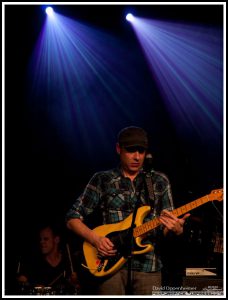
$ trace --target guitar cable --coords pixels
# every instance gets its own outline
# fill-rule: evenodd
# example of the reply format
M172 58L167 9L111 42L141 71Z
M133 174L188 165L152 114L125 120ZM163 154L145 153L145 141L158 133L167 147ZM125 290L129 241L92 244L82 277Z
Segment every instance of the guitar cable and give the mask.
M82 266L87 269L90 270L97 270L97 268L93 269L90 268L82 263L81 262L81 266Z
M221 222L223 220L223 216L219 210L214 203L214 201L212 201L212 204L216 210L219 215L221 219Z

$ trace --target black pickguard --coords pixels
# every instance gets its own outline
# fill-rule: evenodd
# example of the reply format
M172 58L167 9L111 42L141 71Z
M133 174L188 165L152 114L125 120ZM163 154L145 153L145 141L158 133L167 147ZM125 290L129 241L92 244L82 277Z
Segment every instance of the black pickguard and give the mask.
M105 271L108 270L119 261L122 257L126 258L130 255L133 250L141 249L142 248L138 247L133 236L133 230L131 229L125 229L127 230L120 231L116 231L111 233L106 236L107 237L112 241L115 246L115 249L117 249L117 254L113 257L102 257L102 261L108 260L107 264L104 269ZM131 244L132 241L132 246Z

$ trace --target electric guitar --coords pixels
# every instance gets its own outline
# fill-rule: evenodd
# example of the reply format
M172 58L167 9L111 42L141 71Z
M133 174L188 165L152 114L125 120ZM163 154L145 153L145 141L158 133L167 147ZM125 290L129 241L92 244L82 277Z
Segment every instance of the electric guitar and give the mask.
M118 253L113 257L103 257L98 256L97 249L89 243L85 241L83 244L83 250L84 256L87 266L83 265L85 267L95 276L100 277L113 274L121 268L127 260L128 255L127 248L130 244L129 243L133 234L134 245L132 253L134 255L143 254L152 251L154 247L150 244L141 244L142 240L145 236L145 234L158 227L161 223L157 217L145 223L142 222L151 209L150 206L143 206L138 208L135 219L135 227L133 228L133 232L130 230L132 221L133 214L131 214L124 220L118 223L101 225L92 230L99 235L108 237L113 243ZM223 200L223 189L218 189L216 190L212 190L210 194L195 200L172 211L173 214L177 217L182 215L210 201L216 200L221 201Z

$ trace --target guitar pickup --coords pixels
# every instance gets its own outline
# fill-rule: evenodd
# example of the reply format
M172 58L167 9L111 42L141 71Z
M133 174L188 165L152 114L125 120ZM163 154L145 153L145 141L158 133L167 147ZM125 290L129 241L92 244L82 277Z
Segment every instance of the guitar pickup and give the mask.
M99 273L102 269L104 265L104 263L105 262L101 261L97 268L97 270Z

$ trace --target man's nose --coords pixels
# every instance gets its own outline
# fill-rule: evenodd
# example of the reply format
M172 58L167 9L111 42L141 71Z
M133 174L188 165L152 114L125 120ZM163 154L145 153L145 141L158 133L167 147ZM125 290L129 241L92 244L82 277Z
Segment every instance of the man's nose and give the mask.
M135 159L139 160L140 156L140 155L139 151L135 151L134 154L134 159Z

